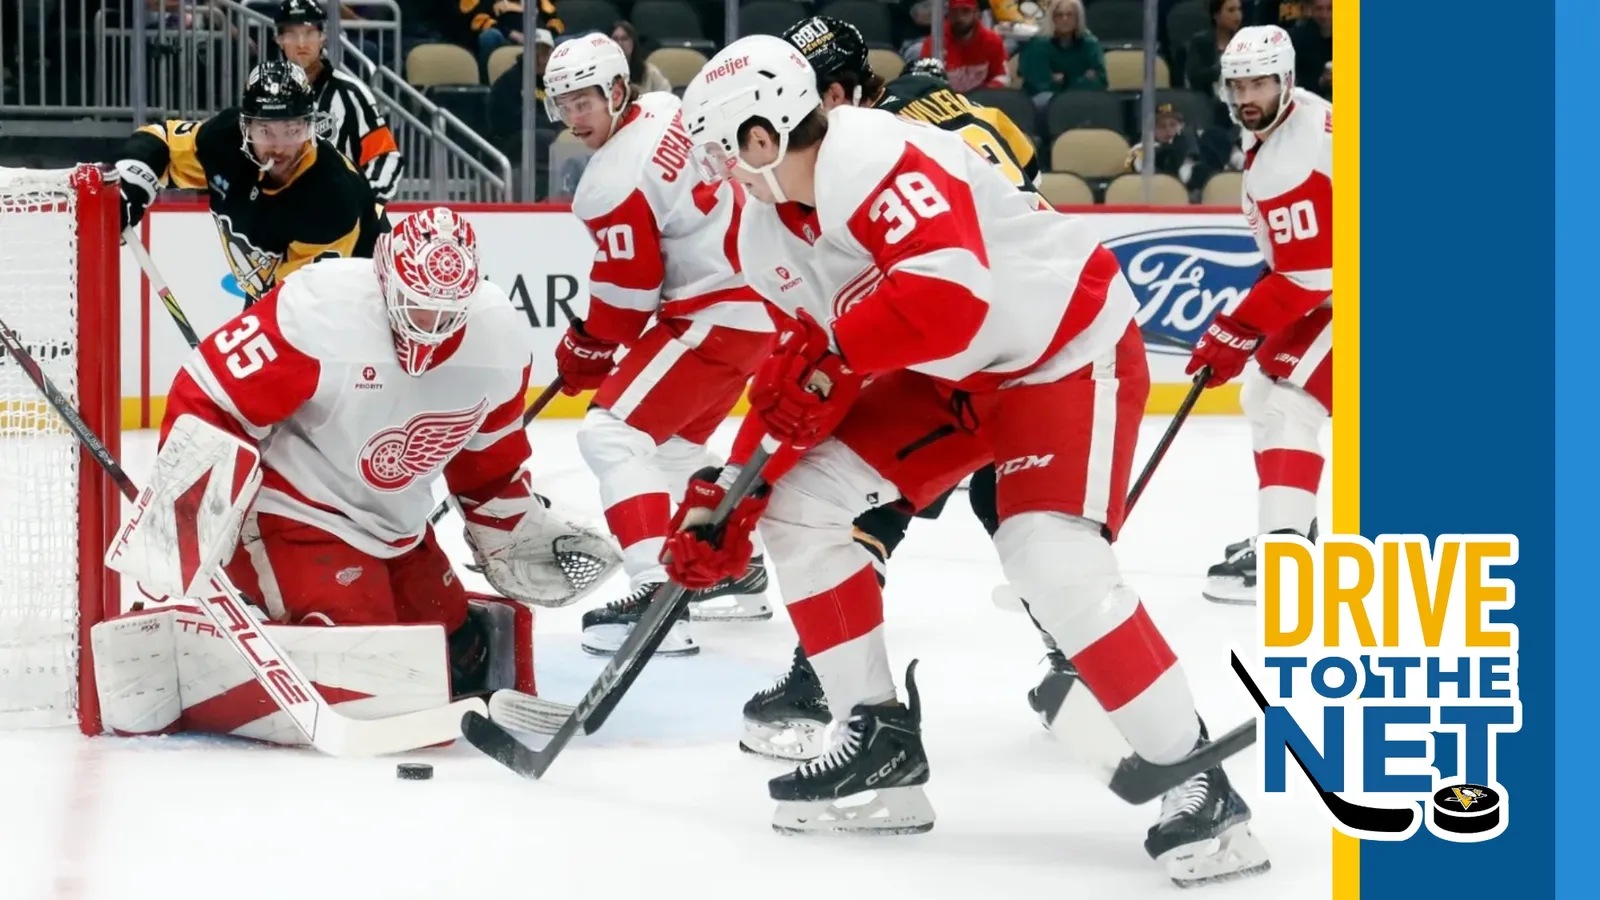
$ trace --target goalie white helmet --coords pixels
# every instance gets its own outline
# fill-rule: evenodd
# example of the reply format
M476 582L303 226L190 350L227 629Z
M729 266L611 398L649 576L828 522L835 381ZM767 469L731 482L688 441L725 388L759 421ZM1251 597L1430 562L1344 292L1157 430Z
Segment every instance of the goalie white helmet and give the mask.
M406 373L417 377L427 371L439 346L466 326L472 300L479 286L480 270L475 233L470 224L448 208L434 207L404 218L391 232L379 236L374 247L374 268L393 331L397 357Z
M1221 73L1227 88L1230 112L1235 121L1256 132L1266 131L1276 124L1288 106L1294 88L1295 56L1292 41L1285 30L1275 25L1243 27L1236 33L1220 57ZM1259 121L1252 124L1243 117L1241 107L1256 105L1247 97L1241 97L1241 89L1248 90L1248 85L1236 84L1264 77L1277 78L1277 98L1274 110L1260 109Z
M576 135L590 144L586 119L597 118L593 113L600 113L602 103L610 126L605 134L599 135L595 147L604 143L627 108L630 67L628 58L619 45L606 35L595 33L564 42L552 52L544 73L545 103L550 117L571 127ZM624 88L620 102L613 98L613 89L619 79ZM598 88L598 96L591 92L588 88Z
M685 129L696 144L696 156L709 176L719 179L730 176L735 166L762 178L780 203L786 199L773 173L787 154L789 133L821 104L815 72L802 54L789 42L771 35L756 35L739 39L722 50L705 65L687 87L683 99L682 116ZM764 120L778 137L778 152L774 161L758 167L745 162L739 151L740 130L753 119Z

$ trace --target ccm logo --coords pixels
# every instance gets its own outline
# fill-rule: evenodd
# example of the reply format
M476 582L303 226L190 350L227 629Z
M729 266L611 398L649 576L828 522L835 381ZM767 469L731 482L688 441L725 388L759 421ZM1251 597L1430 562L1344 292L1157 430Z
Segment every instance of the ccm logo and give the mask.
M1054 454L1039 456L1031 455L1019 457L997 464L996 468L997 478L1029 469L1047 467L1053 460Z
M750 57L746 55L741 57L730 59L707 71L705 81L709 83L720 78L732 75L750 65Z
M867 778L865 782L866 787L871 787L894 772L907 758L906 752L902 750L895 756Z

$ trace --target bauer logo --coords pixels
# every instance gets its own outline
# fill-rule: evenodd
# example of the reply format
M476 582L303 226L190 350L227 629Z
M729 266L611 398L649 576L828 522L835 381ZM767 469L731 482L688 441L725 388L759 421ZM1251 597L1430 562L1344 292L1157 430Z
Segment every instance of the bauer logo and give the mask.
M1104 243L1115 255L1141 304L1135 318L1146 337L1155 336L1150 349L1187 354L1215 312L1234 309L1256 281L1263 267L1262 257L1248 228L1223 225L1205 225L1158 229L1117 237Z
M1365 840L1405 840L1423 826L1444 841L1473 842L1498 837L1509 825L1510 795L1496 776L1500 736L1520 730L1522 718L1518 680L1518 629L1505 618L1515 603L1515 584L1503 572L1518 561L1518 541L1511 535L1444 535L1433 541L1418 535L1385 535L1373 542L1356 535L1330 535L1313 544L1298 536L1267 535L1259 542L1259 663L1247 667L1236 653L1232 667L1260 709L1261 765L1266 793L1311 790L1342 833Z

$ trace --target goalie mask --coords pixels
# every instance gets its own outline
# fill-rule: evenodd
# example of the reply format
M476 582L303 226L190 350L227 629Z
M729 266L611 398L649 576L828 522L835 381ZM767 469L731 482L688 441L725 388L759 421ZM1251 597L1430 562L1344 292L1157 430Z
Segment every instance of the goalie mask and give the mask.
M405 218L390 233L379 235L374 250L374 268L393 331L396 353L403 369L412 376L420 376L431 367L439 347L465 327L480 278L476 237L471 225L453 211L436 206Z

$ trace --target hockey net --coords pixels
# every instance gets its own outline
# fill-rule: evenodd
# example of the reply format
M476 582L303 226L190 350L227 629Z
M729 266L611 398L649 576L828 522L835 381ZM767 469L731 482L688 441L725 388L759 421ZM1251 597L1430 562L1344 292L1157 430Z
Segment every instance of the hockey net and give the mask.
M117 580L101 563L121 512L116 491L12 358L0 348L0 729L78 724L86 734L100 731L88 646L88 627L121 607ZM75 404L84 420L116 455L120 422L118 190L114 181L92 166L61 170L0 169L0 317L49 378Z

